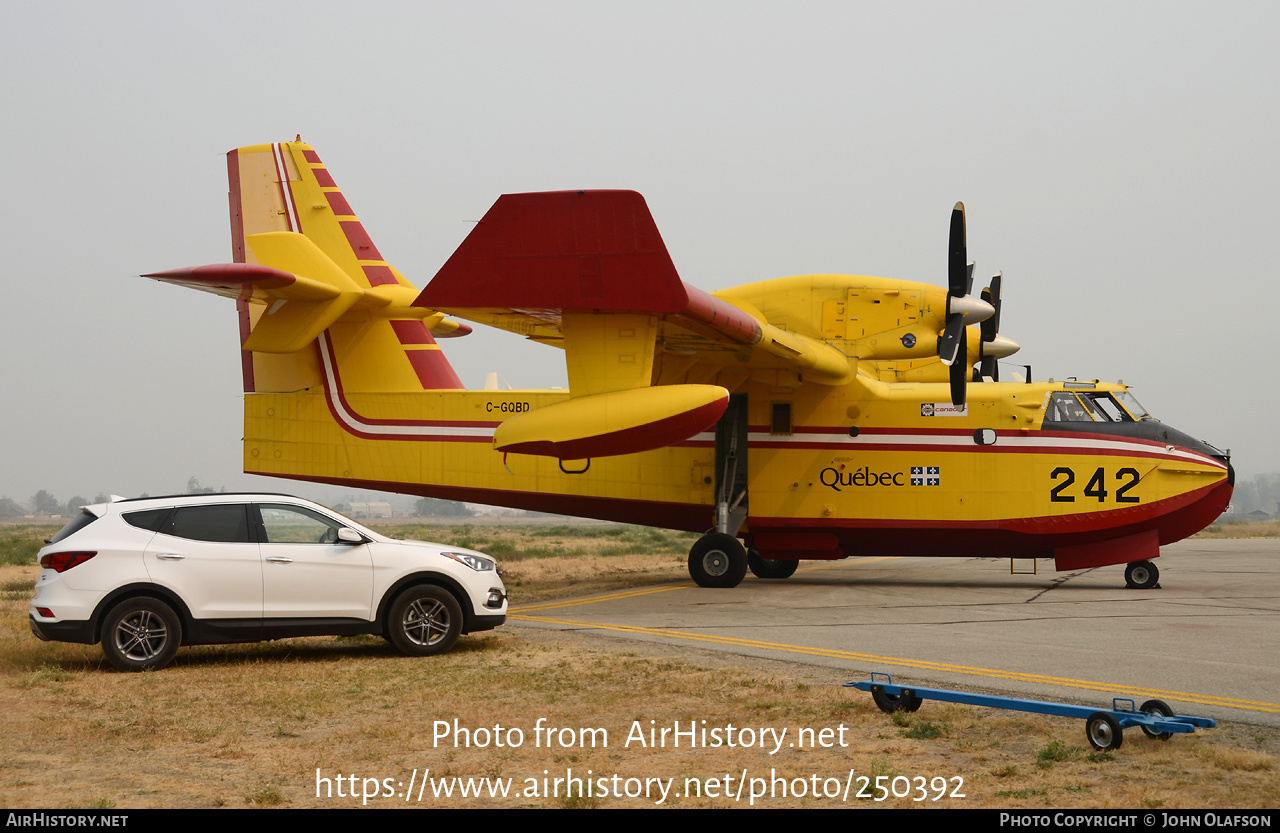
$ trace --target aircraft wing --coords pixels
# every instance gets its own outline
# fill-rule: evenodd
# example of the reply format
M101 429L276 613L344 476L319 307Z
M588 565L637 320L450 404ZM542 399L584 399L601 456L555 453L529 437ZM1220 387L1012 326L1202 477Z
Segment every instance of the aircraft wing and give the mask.
M611 322L647 341L650 367L654 345L683 353L732 351L744 363L794 367L812 382L846 384L856 373L856 363L823 341L774 327L749 304L705 292L680 280L643 197L634 191L599 190L502 195L417 298L414 304L563 346L568 353L596 350ZM602 381L604 390L650 383L643 373L630 374L631 382ZM569 355L571 383L574 390L574 366L587 357ZM596 374L587 374L586 387L598 389Z

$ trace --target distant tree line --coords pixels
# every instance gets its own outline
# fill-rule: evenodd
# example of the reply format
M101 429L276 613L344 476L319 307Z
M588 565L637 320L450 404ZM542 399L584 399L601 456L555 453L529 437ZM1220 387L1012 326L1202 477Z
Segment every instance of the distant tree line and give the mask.
M1260 510L1272 515L1280 514L1280 474L1259 475L1247 480L1237 478L1232 500L1236 515Z
M100 491L91 499L79 494L73 496L64 502L60 501L49 491L41 489L30 498L25 507L21 504L6 497L0 499L0 519L23 516L30 513L39 516L66 515L75 514L83 506L110 502L112 496ZM187 481L185 494L210 494L218 491L210 487L202 487L199 480L193 476ZM137 496L142 498L149 497L148 493ZM224 487L220 490L225 493Z

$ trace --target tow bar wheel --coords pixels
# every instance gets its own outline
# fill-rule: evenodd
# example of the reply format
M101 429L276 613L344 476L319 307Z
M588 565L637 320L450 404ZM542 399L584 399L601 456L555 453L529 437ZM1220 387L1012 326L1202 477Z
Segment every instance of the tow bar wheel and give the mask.
M896 711L913 712L917 711L922 703L922 699L905 690L899 694L895 695L885 692L882 686L873 686L871 689L872 697L878 708L885 713L892 713Z
M1174 714L1172 710L1163 700L1153 699L1145 702L1140 706L1139 711L1163 717L1170 717ZM1140 728L1148 737L1165 741L1171 740L1172 732L1161 732L1144 725Z
M1123 742L1123 733L1119 722L1111 713L1101 712L1096 712L1087 719L1086 726L1086 732L1090 745L1097 750L1112 750L1119 749Z

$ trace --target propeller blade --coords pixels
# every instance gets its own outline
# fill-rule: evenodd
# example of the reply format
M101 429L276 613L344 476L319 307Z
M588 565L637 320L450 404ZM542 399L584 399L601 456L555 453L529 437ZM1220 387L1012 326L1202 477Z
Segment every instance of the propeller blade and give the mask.
M995 337L997 331L994 325L995 314L994 311L992 316L981 323L981 336L984 343L989 341ZM991 287L986 287L981 290L980 296L983 301L991 305L995 310L994 301L994 295Z
M938 340L937 352L943 364L949 366L955 365L963 349L962 344L965 333L964 315L960 313L954 313L948 316L943 334Z
M948 281L949 295L957 297L967 295L969 275L964 207L963 202L957 202L953 210L950 224L948 266Z
M965 405L968 376L970 372L967 359L963 361L954 361L950 366L950 387L952 404L958 407ZM964 345L960 348L967 354L967 329L962 329L958 341Z
M990 286L992 293L992 299L991 303L995 310L993 318L993 326L994 334L998 334L1000 321L1001 300L1002 278L1002 272L997 271L992 278Z
M980 375L982 379L989 379L992 381L999 381L998 370L998 362L996 356L984 356L980 363Z

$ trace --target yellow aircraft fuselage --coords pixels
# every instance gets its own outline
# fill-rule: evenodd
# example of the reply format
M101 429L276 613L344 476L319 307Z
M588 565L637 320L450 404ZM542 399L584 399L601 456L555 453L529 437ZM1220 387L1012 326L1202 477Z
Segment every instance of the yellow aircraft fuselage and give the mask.
M1123 385L1094 382L969 382L963 407L953 404L955 373L939 362L942 329L954 320L966 375L993 341L957 317L947 290L910 282L846 275L810 275L760 282L708 295L680 283L635 198L608 192L528 196L527 203L501 201L462 248L421 295L377 251L314 150L300 142L244 147L230 154L234 263L161 273L151 276L238 299L245 388L244 470L252 473L695 531L719 529L771 563L869 554L1054 557L1060 570L1141 561L1213 521L1229 502L1234 477L1227 455L1147 417ZM570 389L464 391L435 339L469 332L442 313L498 326L565 350ZM622 222L607 213L623 203L641 220ZM558 235L563 219L573 210L573 235ZM639 284L666 269L651 291Z

